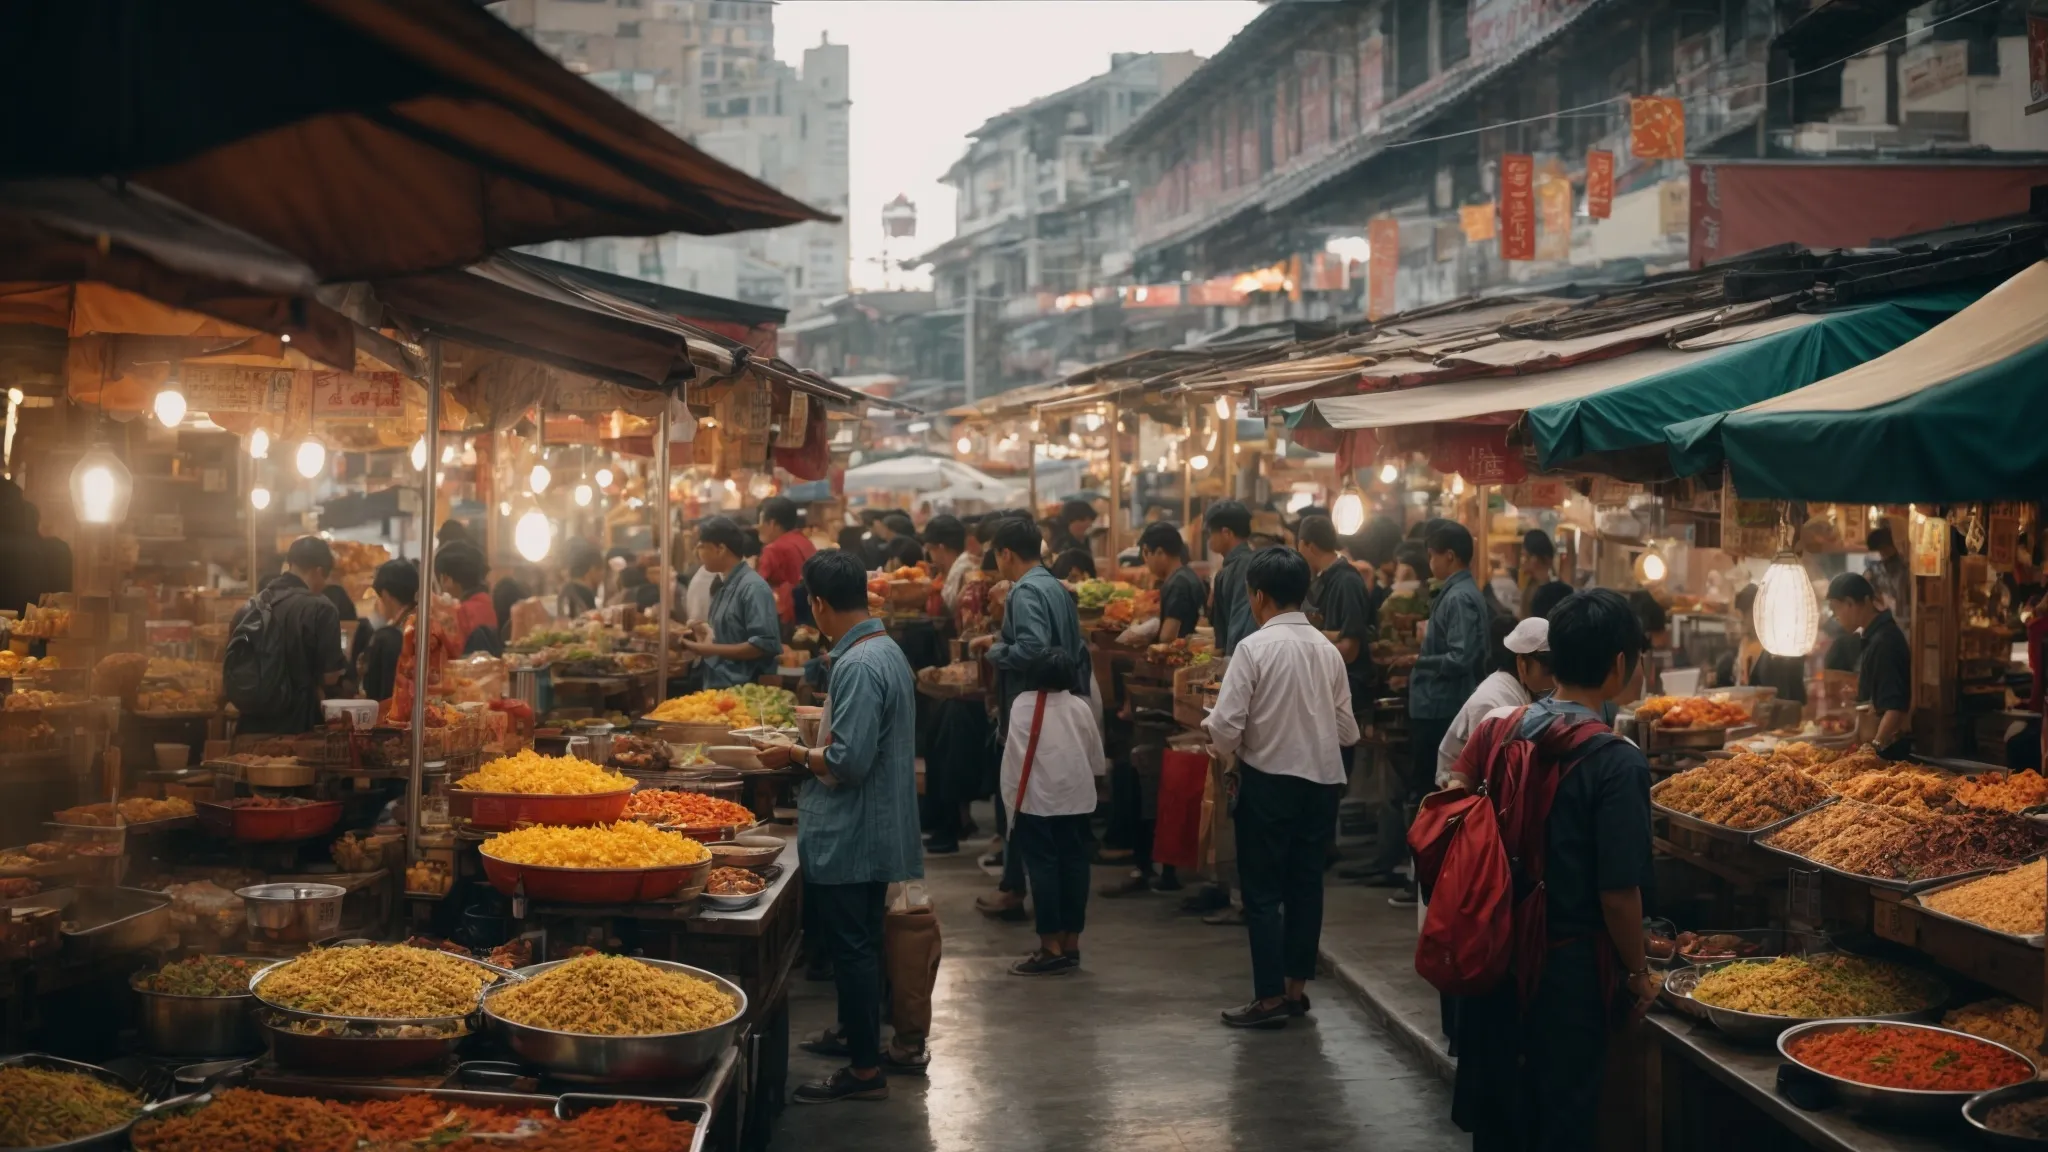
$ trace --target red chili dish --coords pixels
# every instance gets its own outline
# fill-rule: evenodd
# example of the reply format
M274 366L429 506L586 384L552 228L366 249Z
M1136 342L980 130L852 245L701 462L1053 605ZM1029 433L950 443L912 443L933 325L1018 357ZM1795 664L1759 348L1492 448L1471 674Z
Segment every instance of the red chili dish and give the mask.
M2022 1058L1988 1042L1935 1030L1872 1024L1800 1036L1788 1045L1788 1052L1800 1063L1827 1074L1870 1086L1921 1091L1978 1092L2029 1080L2035 1072Z

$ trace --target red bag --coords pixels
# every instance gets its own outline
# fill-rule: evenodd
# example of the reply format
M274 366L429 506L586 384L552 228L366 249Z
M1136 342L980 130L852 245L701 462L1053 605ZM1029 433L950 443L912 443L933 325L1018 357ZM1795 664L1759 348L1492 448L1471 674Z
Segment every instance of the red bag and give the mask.
M1209 758L1205 753L1168 749L1162 752L1161 775L1151 856L1156 863L1195 870L1201 866L1200 851L1202 805L1208 780Z
M1456 772L1479 783L1476 790L1451 789L1426 796L1407 839L1416 856L1417 879L1430 898L1416 952L1416 971L1443 993L1478 996L1491 990L1512 969L1524 1004L1537 986L1548 949L1547 896L1544 886L1547 820L1558 785L1580 758L1617 737L1598 720L1551 724L1532 740L1517 735L1527 708L1481 724L1462 751Z

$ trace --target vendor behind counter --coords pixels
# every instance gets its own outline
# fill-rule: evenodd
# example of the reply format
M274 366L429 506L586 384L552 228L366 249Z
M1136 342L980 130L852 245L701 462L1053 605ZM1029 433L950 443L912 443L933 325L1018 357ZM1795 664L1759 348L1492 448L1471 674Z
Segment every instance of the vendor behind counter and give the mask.
M1879 609L1872 584L1861 574L1845 573L1833 578L1826 592L1830 610L1844 627L1860 632L1863 642L1859 665L1857 703L1870 705L1878 727L1872 741L1881 756L1896 760L1911 756L1912 661L1907 639L1889 609Z

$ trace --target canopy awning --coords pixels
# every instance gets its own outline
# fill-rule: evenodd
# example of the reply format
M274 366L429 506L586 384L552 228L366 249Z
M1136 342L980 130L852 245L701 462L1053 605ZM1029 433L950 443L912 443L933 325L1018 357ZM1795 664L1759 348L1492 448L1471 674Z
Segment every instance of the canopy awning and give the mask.
M251 233L305 260L326 280L377 279L468 265L497 250L569 237L726 233L829 217L714 159L554 61L524 36L470 0L220 0L191 6L143 0L69 0L16 6L8 12L9 65L0 75L0 96L15 112L0 124L0 177L120 175Z
M1892 351L1816 383L1730 412L1674 423L1664 433L1678 475L1706 473L1726 462L1737 491L1746 498L1892 503L2035 499L2048 487L2048 380L2048 262L2036 263L1942 323Z
M1710 354L1691 356L1675 368L1650 374L1613 388L1529 408L1525 424L1541 469L1556 469L1588 456L1625 452L1664 443L1664 426L1696 417L1730 411L1825 378L1890 351L1952 316L1983 294L1982 286L1920 294L1819 316L1796 314L1775 318L1777 330ZM1710 347L1722 347L1727 333L1714 333Z

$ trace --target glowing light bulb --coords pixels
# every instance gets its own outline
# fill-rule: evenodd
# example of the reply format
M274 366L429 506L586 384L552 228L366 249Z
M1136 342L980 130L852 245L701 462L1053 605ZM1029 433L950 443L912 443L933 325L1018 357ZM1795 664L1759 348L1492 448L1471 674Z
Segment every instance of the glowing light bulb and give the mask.
M111 521L111 508L114 501L117 486L112 471L103 465L87 468L82 478L82 488L84 495L84 505L81 511L81 519L96 523L105 523Z
M539 562L547 556L552 547L552 526L544 513L536 508L523 514L516 523L514 533L515 548L521 556L530 562Z
M441 456L441 463L445 465L454 463L456 459L457 450L454 444L443 445Z
M1332 509L1332 522L1338 533L1347 536L1354 535L1362 528L1366 514L1362 496L1355 490L1348 489L1339 496Z
M1382 467L1379 474L1380 481L1384 484L1392 484L1399 478L1400 472L1399 467L1391 462Z
M536 463L529 473L529 486L535 494L544 493L552 479L550 470L543 464Z
M1451 484L1450 491L1453 496L1462 495L1465 490L1465 482L1461 474L1453 474Z
M270 505L272 498L271 492L266 487L258 486L251 489L250 494L250 501L252 506L259 511L265 509Z
M1214 406L1218 420L1228 419L1231 413L1231 406L1227 397L1218 396Z
M614 482L615 476L611 468L600 468L595 474L594 478L598 487L608 489Z
M249 438L248 446L249 454L252 459L267 459L271 443L271 437L265 429L259 427L253 430Z
M1189 462L1191 467L1196 471L1205 470L1209 464L1209 459L1207 455L1203 454L1197 454L1191 458Z
M187 399L176 386L172 385L157 393L154 402L154 413L165 427L176 427L184 418L188 409Z
M410 451L410 461L413 468L416 472L424 472L427 462L427 448L424 435L415 442Z
M736 480L732 478L726 478L723 483L723 487L727 493L737 492L738 488Z
M501 516L509 517L512 511L510 501L501 501L499 507Z
M16 406L21 405L25 399L25 395L21 389L17 387L8 389L7 396L9 403Z
M955 446L958 452L964 455L972 451L972 442L969 437L963 436L956 441Z
M590 505L594 497L594 493L591 485L587 483L579 483L574 489L572 495L575 503L580 507L586 507Z
M1658 554L1654 552L1645 552L1641 558L1641 573L1644 580L1651 583L1663 580L1667 574L1667 565L1664 559Z
M1305 491L1297 491L1290 496L1286 508L1288 512L1293 513L1298 512L1312 504L1314 499L1313 494Z
M1796 555L1782 552L1767 569L1760 583L1753 611L1759 641L1770 654L1785 657L1803 656L1811 650L1817 639L1819 610L1812 585Z
M327 451L324 445L318 441L310 438L301 443L295 452L295 468L302 477L310 479L318 475L325 465L327 458Z

